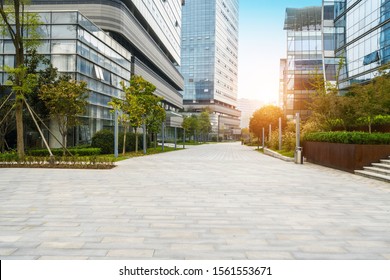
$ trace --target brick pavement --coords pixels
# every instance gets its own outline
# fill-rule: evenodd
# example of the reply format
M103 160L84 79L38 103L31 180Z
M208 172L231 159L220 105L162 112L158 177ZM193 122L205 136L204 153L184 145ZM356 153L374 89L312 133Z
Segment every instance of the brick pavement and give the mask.
M186 150L132 159L121 162L114 170L102 170L0 169L0 259L279 259L390 259L390 185L338 171L310 164L298 165L288 163L263 155L236 143L196 146Z

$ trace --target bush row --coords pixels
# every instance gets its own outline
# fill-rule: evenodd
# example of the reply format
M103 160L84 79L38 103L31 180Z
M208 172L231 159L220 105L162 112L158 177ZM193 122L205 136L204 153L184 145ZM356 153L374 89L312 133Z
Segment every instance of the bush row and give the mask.
M348 144L367 144L378 145L382 144L386 145L390 144L390 133L372 133L372 134L361 132L319 132L315 133L309 133L304 135L304 141L319 142L341 143Z
M92 141L91 146L96 148L100 148L102 154L114 154L114 132L109 130L101 130L92 137ZM127 132L126 135L126 152L135 151L135 143L136 137L134 133ZM119 132L118 141L118 149L121 154L123 147L123 140L124 134ZM143 147L143 135L138 133L138 150L141 150ZM147 137L147 146L150 147L149 137Z
M93 156L100 155L101 153L101 149L99 148L68 148L69 151L72 155L77 156ZM49 153L47 149L39 149L35 150L28 150L25 155L32 156L43 156L41 157L49 156ZM63 155L63 151L62 147L57 149L51 149L52 152L54 156L61 156Z
M22 160L18 159L17 155L15 153L12 158L9 153L6 158L5 154L0 154L0 167L17 167L40 168L61 168L84 169L109 169L115 167L114 163L112 158L106 157L106 158L94 156L90 156L78 157L75 156L71 157L65 157L55 156L52 160L50 157L34 156L25 156Z

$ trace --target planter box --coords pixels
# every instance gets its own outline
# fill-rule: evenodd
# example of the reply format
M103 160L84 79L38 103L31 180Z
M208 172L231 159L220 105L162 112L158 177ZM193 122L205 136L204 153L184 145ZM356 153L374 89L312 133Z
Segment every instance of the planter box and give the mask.
M363 169L363 166L370 166L372 163L377 162L390 156L390 145L368 145L346 144L337 143L317 142L303 142L303 154L307 161L313 163L349 172L353 173L356 170Z

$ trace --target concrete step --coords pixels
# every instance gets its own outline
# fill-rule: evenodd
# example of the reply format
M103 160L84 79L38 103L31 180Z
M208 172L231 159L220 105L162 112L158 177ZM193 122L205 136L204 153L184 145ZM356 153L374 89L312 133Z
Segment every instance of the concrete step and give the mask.
M358 175L365 177L382 181L390 183L390 176L383 175L373 172L361 170L355 170L355 174Z
M390 165L390 160L380 160L381 163L384 164Z
M390 165L386 164L378 163L372 163L372 166L375 167L385 169L389 169L390 171Z
M371 172L377 173L383 175L390 176L390 169L377 167L364 167L364 170Z

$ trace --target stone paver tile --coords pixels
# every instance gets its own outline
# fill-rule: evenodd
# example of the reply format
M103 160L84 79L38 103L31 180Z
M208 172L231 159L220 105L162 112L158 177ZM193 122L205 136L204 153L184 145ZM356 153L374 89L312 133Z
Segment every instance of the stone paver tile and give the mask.
M331 253L343 253L347 252L345 248L337 246L332 246L316 245L315 244L308 246L303 246L298 248L303 252L310 253L326 253L324 254Z
M42 248L61 249L79 249L83 247L85 243L86 242L44 242L37 248Z
M114 237L110 236L108 237L104 237L102 241L100 242L105 243L122 243L120 244L129 243L142 243L144 242L144 238L142 237L128 237L116 236Z
M248 251L247 250L246 255L248 259L267 260L290 260L294 259L294 258L291 253L287 252L275 252L259 251L261 252L253 251Z
M85 256L43 256L39 257L39 260L88 260L89 257Z
M0 256L8 256L10 255L18 249L16 248L0 248Z
M109 250L107 254L108 257L116 257L135 258L150 258L153 256L154 252L154 250L150 250L132 249L112 249L114 250Z
M382 255L386 260L390 260L390 253L388 254L382 254Z
M47 238L54 237L64 237L62 236L71 237L69 236L73 237L78 236L83 232L79 231L62 231L58 230L56 231L44 231L41 233L40 234L41 237L49 237Z
M6 236L4 236L0 235L0 242L10 243L15 242L22 238L23 237L18 235L10 236L12 235Z

